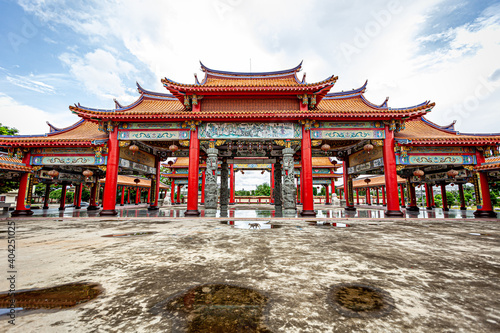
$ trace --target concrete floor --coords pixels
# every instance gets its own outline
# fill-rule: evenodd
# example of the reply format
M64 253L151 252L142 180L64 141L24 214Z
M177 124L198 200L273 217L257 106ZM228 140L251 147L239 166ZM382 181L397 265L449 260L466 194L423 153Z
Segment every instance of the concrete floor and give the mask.
M254 289L268 297L269 302L263 316L263 323L274 332L500 332L500 225L497 220L477 220L464 218L410 219L384 219L371 210L372 218L357 217L328 219L324 217L312 219L262 217L239 217L240 214L257 215L244 209L234 209L235 218L173 218L169 216L182 213L182 207L163 209L155 216L145 216L147 209L130 207L122 212L138 216L113 218L75 217L68 210L61 216L37 216L19 219L1 218L0 248L7 249L7 222L16 222L16 249L17 289L49 287L70 282L98 282L106 291L96 299L73 309L53 311L18 312L15 326L10 325L4 315L0 320L0 331L29 332L172 332L172 317L151 310L161 302L194 286L211 283L225 283ZM347 318L337 312L327 301L329 287L340 283L361 283L379 288L389 293L394 300L395 309L384 318ZM155 235L107 238L102 235L155 230ZM313 221L350 224L347 228L317 225ZM3 249L0 268L3 273L7 272L7 252ZM0 291L8 290L8 281L4 277L0 281ZM250 229L247 223L260 223L261 229ZM341 214L341 210L331 208L330 215ZM270 224L281 227L269 229Z

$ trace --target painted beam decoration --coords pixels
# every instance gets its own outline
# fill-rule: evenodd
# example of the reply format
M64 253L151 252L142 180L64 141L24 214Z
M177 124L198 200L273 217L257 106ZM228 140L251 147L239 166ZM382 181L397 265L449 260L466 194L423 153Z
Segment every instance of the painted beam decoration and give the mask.
M311 129L311 135L312 139L342 140L349 139L357 139L361 140L366 139L384 139L385 137L384 125L380 122L320 122L317 128Z
M156 140L160 141L171 140L188 140L190 137L190 131L182 127L182 123L149 122L144 123L123 123L119 125L118 140L132 140L145 141Z
M408 165L431 165L446 164L469 165L473 165L477 164L474 147L401 147L400 150L396 155L396 160L397 164Z
M422 178L415 176L410 176L410 183L438 183L444 181L454 183L466 183L471 175L467 170L463 169L461 170L457 170L458 172L457 176L453 178L447 175L447 172L442 172L425 174Z
M105 165L107 161L107 157L97 153L91 148L37 148L33 150L33 154L31 158L31 165L81 165L79 166L88 165Z
M331 183L331 179L313 179L313 185L330 185Z
M134 153L127 148L125 147L121 147L120 150L120 158L123 159L140 164L151 167L155 168L155 156L146 152L140 150Z
M270 164L234 164L234 168L240 170L264 170L269 169L269 171L272 167L272 165Z
M202 123L199 127L199 139L302 139L302 134L301 125L296 123Z
M119 160L119 167L121 168L142 172L149 174L155 174L156 172L156 168L152 167L142 164L131 161L121 158Z
M348 168L348 174L356 174L376 169L381 168L385 165L384 164L383 158L379 158L365 163L364 163L353 166Z

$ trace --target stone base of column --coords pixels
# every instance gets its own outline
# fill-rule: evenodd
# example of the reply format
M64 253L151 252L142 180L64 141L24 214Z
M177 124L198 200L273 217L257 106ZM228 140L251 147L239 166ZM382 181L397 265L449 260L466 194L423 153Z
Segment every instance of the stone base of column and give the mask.
M356 207L352 207L348 206L349 207L345 207L344 210L347 211L356 211L357 210Z
M102 216L114 216L118 215L118 211L114 210L102 210L99 215Z
M135 205L138 205L138 203L135 203Z
M418 212L420 211L419 207L415 206L410 206L405 209L408 211L414 212Z
M460 207L460 210L462 210L466 211L468 209L465 207Z
M43 206L43 209L49 209L49 206Z
M120 204L120 206L124 206L124 204Z
M148 206L148 211L155 211L159 210L159 207L157 206L150 206L149 208Z
M229 203L229 205L235 205L237 203Z
M61 211L65 210L65 207L60 207L57 209Z
M399 210L388 210L386 211L385 212L385 216L388 217L402 217L405 215Z
M497 217L497 214L493 211L490 210L490 211L477 210L473 213L475 217L487 218L491 217L492 218Z
M443 211L449 211L451 209L447 208L443 208Z
M283 217L295 217L296 215L296 210L290 209L286 209L284 210L283 211Z
M29 210L14 210L11 214L12 217L25 216L29 216L33 215L33 211Z
M90 206L86 209L90 211L96 210L99 210L99 207L97 206Z
M316 217L317 213L313 210L304 210L300 212L299 215L303 217Z
M81 206L77 206L73 209L77 209L80 210L81 208Z
M434 208L430 207L426 207L426 210L432 210Z
M200 216L200 212L197 210L186 210L185 214L184 215L184 216L189 217L195 217Z
M297 205L302 205L302 203L300 202L298 202Z
M324 205L332 205L332 203L327 203Z
M205 212L205 217L215 217L217 212L217 210L215 209L206 209Z

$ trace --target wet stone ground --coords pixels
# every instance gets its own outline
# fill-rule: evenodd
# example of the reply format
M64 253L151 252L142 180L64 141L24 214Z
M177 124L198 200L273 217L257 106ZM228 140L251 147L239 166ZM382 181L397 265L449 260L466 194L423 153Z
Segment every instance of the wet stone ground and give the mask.
M500 326L500 226L497 221L480 220L354 219L238 218L232 226L228 219L208 218L36 218L16 219L16 259L18 274L17 289L47 288L72 283L97 283L103 290L96 298L67 308L18 312L15 327L8 323L8 317L0 317L0 332L217 332L231 331L256 332L499 332ZM382 316L351 317L332 306L332 285L364 285L387 294L393 302L393 308ZM367 296L362 289L357 293L338 294L347 307L357 298ZM7 257L4 249L4 260L0 259L0 270L7 273ZM1 278L0 292L8 290L8 280ZM0 220L0 230L7 230L7 219ZM0 248L7 249L7 241L4 236L0 241ZM106 235L129 235L124 237L101 237ZM281 227L265 229L269 225ZM368 307L377 305L368 301Z

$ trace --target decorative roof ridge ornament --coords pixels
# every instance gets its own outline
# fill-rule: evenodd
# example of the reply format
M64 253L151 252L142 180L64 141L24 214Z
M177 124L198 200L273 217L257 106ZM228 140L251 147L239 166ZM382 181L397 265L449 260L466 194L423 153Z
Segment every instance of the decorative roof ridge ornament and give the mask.
M388 107L388 103L389 97L386 97L385 101L378 107Z
M124 107L118 102L118 101L115 97L113 100L115 104L115 109L120 109Z
M207 74L211 73L218 74L232 75L239 76L237 75L248 76L263 76L290 73L290 74L299 72L301 69L303 63L303 59L298 65L292 68L288 69L269 72L234 72L228 71L216 70L206 67L200 60L201 70Z

